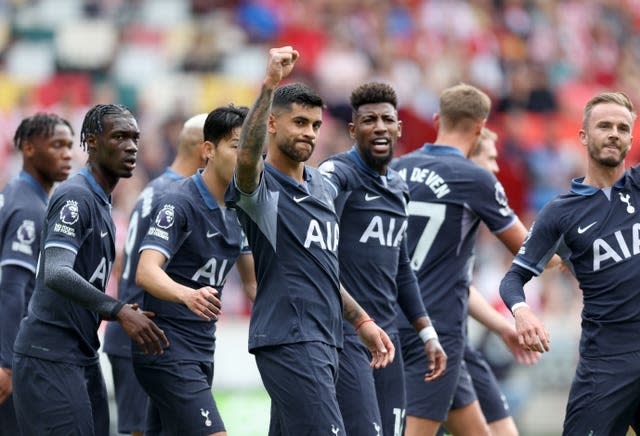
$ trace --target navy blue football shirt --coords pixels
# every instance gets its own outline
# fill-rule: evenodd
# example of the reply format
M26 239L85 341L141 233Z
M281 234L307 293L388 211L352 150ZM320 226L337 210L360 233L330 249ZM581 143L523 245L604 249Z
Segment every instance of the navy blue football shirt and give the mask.
M340 268L340 281L353 298L363 307L366 312L375 318L378 325L388 332L396 330L396 301L400 302L404 312L411 321L426 314L413 273L410 268L406 242L407 217L406 210L409 197L407 186L394 170L389 169L384 177L367 165L353 147L349 152L333 156L318 168L336 190L335 208L340 218L339 262ZM357 334L351 324L344 321L345 334Z
M303 184L283 174L266 162L258 186L252 194L243 194L233 180L226 194L227 205L236 209L254 256L257 284L257 293L252 312L249 333L249 350L259 347L313 341L318 341L337 347L342 347L342 303L339 286L337 249L339 238L338 220L333 203L335 192L318 170L305 166Z
M235 211L219 207L215 199L209 191L200 171L190 178L173 183L165 192L152 213L153 219L140 246L140 251L152 249L160 252L168 259L164 269L171 279L180 284L193 289L210 286L218 290L220 299L227 275L240 255L244 238ZM132 349L136 362L155 362L159 360L213 361L215 346L215 321L205 321L193 313L186 305L156 298L146 291L143 304L144 309L155 313L154 322L164 331L171 344L161 356L145 355L137 348Z
M44 227L39 265L44 265L45 250L51 246L72 250L76 255L74 270L99 290L104 292L115 255L115 230L111 215L111 201L87 169L83 168L80 173L63 182L56 188L48 207ZM83 365L97 363L99 343L97 332L100 321L100 316L52 290L44 284L43 270L38 269L35 289L29 305L27 317L22 321L15 345L15 351L22 354L49 360Z
M6 289L0 289L0 344L0 367L12 367L13 347L20 321L26 314L27 305L34 287L37 261L40 250L40 240L44 218L48 201L48 195L29 173L22 171L16 178L8 183L0 194L0 269L10 265L23 268L31 272L30 280L24 285L25 295L5 295Z
M640 228L640 168L634 167L626 172L610 189L599 189L582 183L583 178L573 180L570 191L557 197L546 205L537 216L522 247L514 260L514 264L521 266L536 275L540 274L551 257L556 251L562 252L575 276L583 293L582 330L580 353L584 356L603 356L639 350L638 331L640 327Z
M153 218L152 211L161 196L172 183L184 177L171 169L167 168L164 173L147 184L139 196L130 217L124 249L123 267L118 288L118 299L129 304L138 303L142 308L144 290L135 284L135 275L139 259L139 247L148 230ZM131 339L124 331L118 322L113 321L108 323L105 333L103 349L107 354L130 358L131 354Z
M492 233L498 233L508 228L516 222L516 218L509 206L503 187L494 175L469 160L456 148L426 143L423 147L392 162L392 166L408 184L411 200L408 206L409 222L407 234L412 269L416 272L424 303L436 329L441 335L464 336L464 327L467 314L468 289L470 285L473 261L473 252L480 221L484 222ZM408 328L407 320L400 316L399 321L401 328Z

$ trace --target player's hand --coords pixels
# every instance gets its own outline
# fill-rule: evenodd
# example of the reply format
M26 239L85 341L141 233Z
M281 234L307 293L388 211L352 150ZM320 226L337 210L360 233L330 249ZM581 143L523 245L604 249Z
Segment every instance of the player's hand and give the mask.
M521 347L519 341L517 332L513 326L509 326L510 328L500 333L500 335L504 343L508 347L516 362L523 365L532 365L538 362L541 356L540 352L526 350Z
M221 302L218 296L218 291L211 287L205 286L196 290L191 290L185 293L181 298L184 304L195 314L202 319L206 321L216 320L221 313Z
M424 345L424 351L428 361L429 372L425 374L424 381L429 382L438 379L445 373L447 362L447 356L438 339L434 338L427 341Z
M269 51L269 58L266 76L264 80L264 85L275 88L281 80L290 74L293 69L295 63L299 56L299 52L290 46L285 46L277 48L271 48Z
M4 402L9 396L12 392L12 370L9 368L0 368L0 404L4 403Z
M148 318L152 318L156 316L155 312L149 311L141 310L138 303L134 303L129 306L134 310L144 315Z
M357 332L361 341L368 349L372 357L370 364L370 367L378 369L386 367L390 363L392 362L395 356L395 348L392 342L388 336L376 323L372 321L370 322L366 322L359 327Z
M536 351L541 353L550 351L550 336L543 324L535 315L529 307L520 307L515 311L514 315L519 345L525 350L532 351Z
M138 310L134 310L130 305L124 305L115 317L119 321L124 330L140 347L145 355L149 353L154 355L159 354L163 354L163 349L169 347L169 342L163 331L152 321L144 314Z

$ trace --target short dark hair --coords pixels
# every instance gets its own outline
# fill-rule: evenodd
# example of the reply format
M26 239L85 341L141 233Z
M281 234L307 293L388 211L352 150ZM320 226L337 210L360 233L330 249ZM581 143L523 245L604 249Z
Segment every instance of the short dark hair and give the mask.
M324 107L324 102L318 93L306 85L301 83L291 83L277 88L274 93L272 107L277 108L289 108L294 103L295 103L308 107Z
M233 103L228 105L216 108L208 114L203 127L204 140L212 142L215 146L221 140L229 136L235 128L241 127L248 113L249 108L244 106L235 106Z
M82 126L81 132L80 143L83 149L86 150L86 143L87 137L98 134L103 132L103 126L102 122L105 116L112 115L121 115L134 118L133 114L126 106L119 104L97 104L90 109L85 116Z
M378 103L388 103L397 109L397 95L394 89L388 84L380 82L369 82L361 85L351 92L350 102L353 112L357 111L359 107L365 104Z
M49 113L36 113L36 114L23 119L19 125L16 131L13 139L15 148L22 150L23 144L33 138L43 136L48 137L52 135L57 125L65 125L70 129L72 136L74 133L73 129L68 121L55 114Z

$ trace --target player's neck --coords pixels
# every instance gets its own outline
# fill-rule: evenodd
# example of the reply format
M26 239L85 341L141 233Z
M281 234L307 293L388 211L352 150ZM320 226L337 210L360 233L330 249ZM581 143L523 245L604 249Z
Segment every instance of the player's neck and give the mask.
M224 196L226 189L228 185L228 181L225 181L210 168L206 167L202 174L203 179L208 189L216 201L219 206L223 206L225 204L224 200Z
M444 131L439 131L434 144L450 146L459 150L463 153L464 156L468 158L478 139L477 135L467 132L460 132L452 131L448 132Z
M285 175L290 177L299 183L303 183L304 179L304 162L298 162L291 159L281 153L273 153L269 152L266 158L266 162Z
M184 177L188 177L194 174L198 168L200 168L199 163L191 161L183 157L177 156L173 162L170 167L173 171L180 175Z
M625 170L624 161L619 165L615 167L610 167L599 164L590 158L588 162L587 172L583 183L598 188L605 188L613 186L623 175Z
M42 175L35 169L28 166L23 166L23 171L31 175L34 179L42 188L48 195L50 195L54 182L53 180L48 179Z
M88 160L86 167L93 176L96 182L103 190L103 191L107 197L111 195L113 191L119 180L119 177L107 171L103 168L95 164Z

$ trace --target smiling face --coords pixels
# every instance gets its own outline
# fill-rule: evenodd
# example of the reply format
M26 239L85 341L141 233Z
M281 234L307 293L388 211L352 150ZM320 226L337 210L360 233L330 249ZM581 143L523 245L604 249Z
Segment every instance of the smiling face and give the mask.
M349 124L350 135L355 140L357 150L365 162L373 169L379 172L385 172L388 164L393 157L394 149L401 132L402 123L398 119L397 112L391 103L369 103L361 105L353 115L353 122Z
M311 156L315 146L319 130L322 124L322 108L307 106L296 103L292 103L289 109L281 108L275 109L270 116L268 130L270 135L273 135L275 145L281 154L287 157L291 161L299 163L307 161Z
M625 158L631 147L633 118L631 112L624 106L614 103L600 103L593 107L584 127L579 134L581 143L587 147L590 159L599 165L613 168L623 164Z

